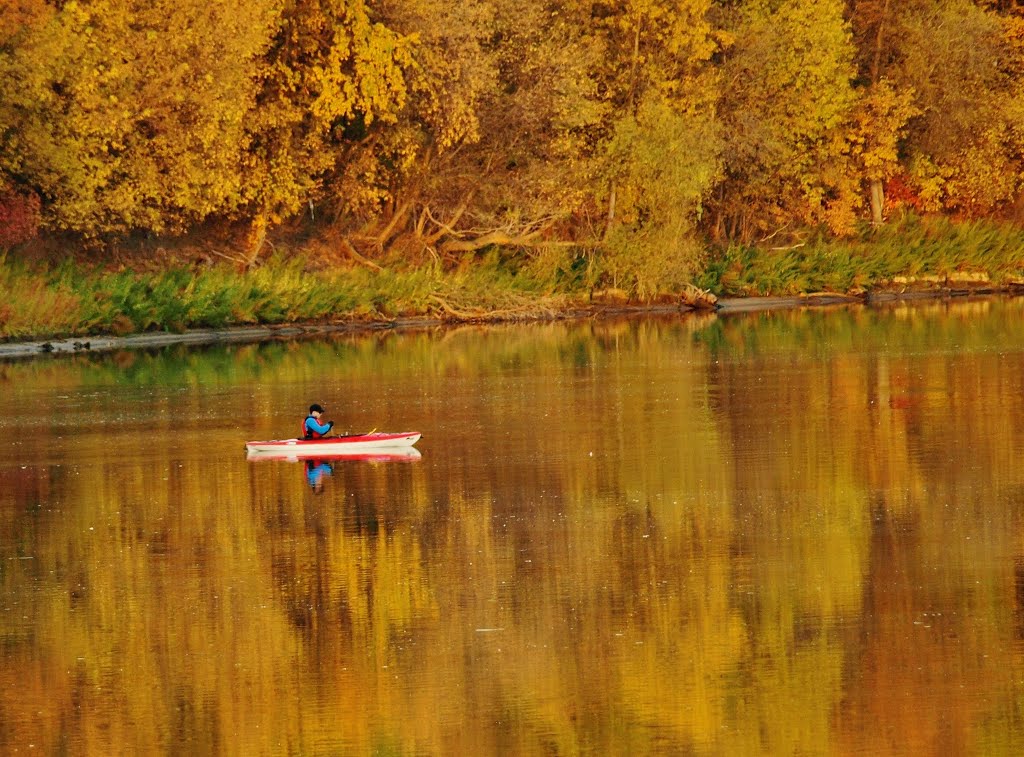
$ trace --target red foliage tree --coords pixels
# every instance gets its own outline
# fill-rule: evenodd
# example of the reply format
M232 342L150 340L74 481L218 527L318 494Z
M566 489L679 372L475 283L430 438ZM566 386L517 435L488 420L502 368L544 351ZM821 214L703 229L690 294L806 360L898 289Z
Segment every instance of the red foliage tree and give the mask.
M33 238L37 235L40 218L40 198L34 193L27 193L0 189L0 250L4 250Z

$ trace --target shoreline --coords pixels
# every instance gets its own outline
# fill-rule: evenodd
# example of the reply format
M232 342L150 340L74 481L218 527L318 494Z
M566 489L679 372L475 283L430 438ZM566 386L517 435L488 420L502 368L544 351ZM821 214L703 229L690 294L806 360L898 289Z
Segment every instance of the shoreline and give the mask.
M462 318L416 317L382 320L355 320L332 323L265 325L189 330L181 332L149 332L122 336L104 335L0 343L0 361L20 359L49 355L89 354L121 350L148 349L176 345L201 345L257 342L281 339L300 339L332 334L435 328L466 324L522 323L631 315L707 312L723 315L787 309L886 304L924 300L982 298L1017 295L1009 290L944 290L879 291L858 295L823 293L793 296L732 297L719 299L714 308L697 308L687 305L623 305L568 309L548 316L509 317L505 316Z

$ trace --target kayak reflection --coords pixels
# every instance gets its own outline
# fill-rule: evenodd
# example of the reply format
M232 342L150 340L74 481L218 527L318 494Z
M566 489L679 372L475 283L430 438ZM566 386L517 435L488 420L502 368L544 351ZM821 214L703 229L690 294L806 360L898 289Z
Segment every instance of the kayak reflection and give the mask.
M416 449L411 447L382 449L377 451L347 454L323 455L312 457L300 455L281 455L247 452L247 460L256 462L273 461L295 463L301 461L310 487L314 493L322 493L325 479L333 475L335 465L341 462L370 462L375 463L414 462L421 459L421 453Z
M412 462L421 459L421 453L413 447L397 447L393 448L386 448L375 451L368 451L345 454L318 455L314 457L298 454L271 454L247 451L247 460L256 462L269 461L276 461L297 462L301 460L305 461L334 463L342 461L391 462Z

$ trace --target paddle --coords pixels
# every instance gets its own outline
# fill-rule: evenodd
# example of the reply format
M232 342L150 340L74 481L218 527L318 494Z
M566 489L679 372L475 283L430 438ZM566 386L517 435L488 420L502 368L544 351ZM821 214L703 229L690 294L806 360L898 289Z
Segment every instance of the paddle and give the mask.
M371 431L363 433L354 433L340 434L329 438L343 438L354 437L369 436L377 431L377 427L374 427Z

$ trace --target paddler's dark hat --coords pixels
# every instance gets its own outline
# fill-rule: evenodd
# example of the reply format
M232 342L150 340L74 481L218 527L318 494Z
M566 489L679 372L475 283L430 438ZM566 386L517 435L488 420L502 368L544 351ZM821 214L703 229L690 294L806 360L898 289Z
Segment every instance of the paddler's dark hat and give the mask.
M319 404L313 403L309 409L309 413L311 414L315 412L324 413L324 408Z

